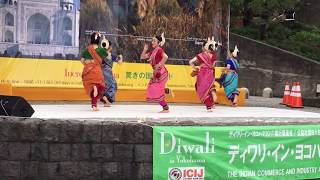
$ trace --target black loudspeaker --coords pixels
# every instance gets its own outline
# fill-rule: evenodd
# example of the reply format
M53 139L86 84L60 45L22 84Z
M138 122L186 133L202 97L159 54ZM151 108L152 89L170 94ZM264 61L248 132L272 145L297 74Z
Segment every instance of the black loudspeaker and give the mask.
M30 117L33 115L34 111L34 110L31 106L23 97L17 96L8 96L0 95L0 116L11 116L26 117Z

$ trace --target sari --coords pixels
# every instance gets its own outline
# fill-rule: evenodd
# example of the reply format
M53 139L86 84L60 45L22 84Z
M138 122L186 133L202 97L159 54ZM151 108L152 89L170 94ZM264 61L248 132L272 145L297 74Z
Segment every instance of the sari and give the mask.
M117 62L118 61L117 56L113 55L111 55L111 59L109 59L105 58L102 64L102 68L105 81L105 87L104 97L105 95L110 103L116 102L115 101L115 96L117 89L117 83L115 79L114 78L112 69L113 65L113 62Z
M235 97L239 95L239 92L237 88L238 86L238 74L237 72L240 67L240 66L237 60L233 58L229 58L226 63L228 65L230 65L230 70L226 75L223 81L222 80L222 84L224 88L225 93L228 99L233 102Z
M105 87L105 83L104 78L101 67L102 61L102 57L104 58L105 57L104 50L103 48L97 48L95 49L93 45L89 45L87 49L85 49L82 55L82 57L86 59L86 62L83 69L82 76L83 85L86 92L91 98L92 104L92 106L96 106L97 100L98 99L102 98ZM98 91L98 95L95 97L93 97L93 87L96 86Z
M212 95L212 91L214 91L214 86L215 76L213 67L214 63L216 60L216 55L217 54L213 53L211 59L208 54L203 52L204 53L201 53L196 56L198 61L201 63L199 72L198 72L195 86L198 96L202 103L203 103L210 109L214 105L214 101Z
M146 98L147 102L160 102L164 101L165 97L165 89L166 83L168 80L168 72L164 65L161 65L157 70L155 67L162 59L163 58L164 50L160 47L156 47L150 54L150 65L152 66L153 70L153 74L148 84Z

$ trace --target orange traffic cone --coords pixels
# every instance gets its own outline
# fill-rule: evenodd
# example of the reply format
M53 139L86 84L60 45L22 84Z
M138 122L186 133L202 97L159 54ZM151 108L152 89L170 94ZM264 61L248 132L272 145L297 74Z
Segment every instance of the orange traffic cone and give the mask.
M296 82L293 82L292 85L290 94L288 99L288 103L286 104L287 106L291 106L292 104L293 93L296 88Z
M296 85L292 96L291 103L291 107L294 108L303 108L303 105L301 93L300 82L296 82Z
M283 99L282 103L279 104L285 105L289 104L290 96L290 85L287 81L285 87L283 98Z

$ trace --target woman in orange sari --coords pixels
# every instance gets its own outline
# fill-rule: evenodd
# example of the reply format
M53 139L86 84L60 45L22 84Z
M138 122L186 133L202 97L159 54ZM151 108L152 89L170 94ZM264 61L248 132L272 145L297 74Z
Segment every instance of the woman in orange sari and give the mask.
M103 59L107 56L106 52L104 48L100 48L98 45L100 41L100 33L96 32L91 35L91 41L89 46L82 52L81 61L84 66L82 74L82 77L83 85L87 94L90 96L92 109L96 111L100 110L97 107L97 102L99 99L104 102L103 95L105 88L105 83L103 73L101 67L102 63L102 59Z
M160 113L168 113L169 111L169 107L166 101L165 100L166 83L168 80L168 72L165 66L165 64L168 58L167 54L164 51L164 50L160 47L164 45L165 41L164 35L163 32L161 36L157 36L152 39L152 47L154 48L152 52L147 52L149 48L148 44L145 44L144 47L143 51L141 55L141 59L148 59L148 60L150 64L153 69L153 75L149 82L147 89L147 96L146 98L147 102L157 102L161 105L163 109Z
M212 108L214 108L214 101L215 103L217 97L216 96L215 89L214 85L215 79L214 67L217 56L215 52L216 47L216 43L212 37L212 39L208 38L208 40L205 44L203 50L203 52L199 54L188 62L192 66L193 70L193 76L197 76L196 85L195 83L195 88L200 99L202 103L204 103L206 107L208 112L212 112ZM196 64L201 64L197 67Z

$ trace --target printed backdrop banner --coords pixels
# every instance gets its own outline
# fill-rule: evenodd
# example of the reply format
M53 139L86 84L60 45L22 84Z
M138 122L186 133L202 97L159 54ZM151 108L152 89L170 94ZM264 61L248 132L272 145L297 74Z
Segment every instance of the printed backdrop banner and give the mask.
M81 77L83 65L79 61L63 60L33 59L15 58L0 58L0 83L9 83L16 87L44 87L67 88L83 88ZM119 89L145 89L149 80L152 75L152 70L149 64L125 63L119 65L115 63L114 66L114 77L118 83ZM167 87L180 90L194 90L195 78L190 77L191 67L184 65L166 65L169 72L169 80L167 84Z
M320 133L320 125L289 125L287 126L242 126L238 127L234 126L222 127L195 127L159 126L153 128L153 180L163 179L172 180L191 180L234 179L254 179L258 180L267 179L295 179L320 178L320 143L319 139Z

